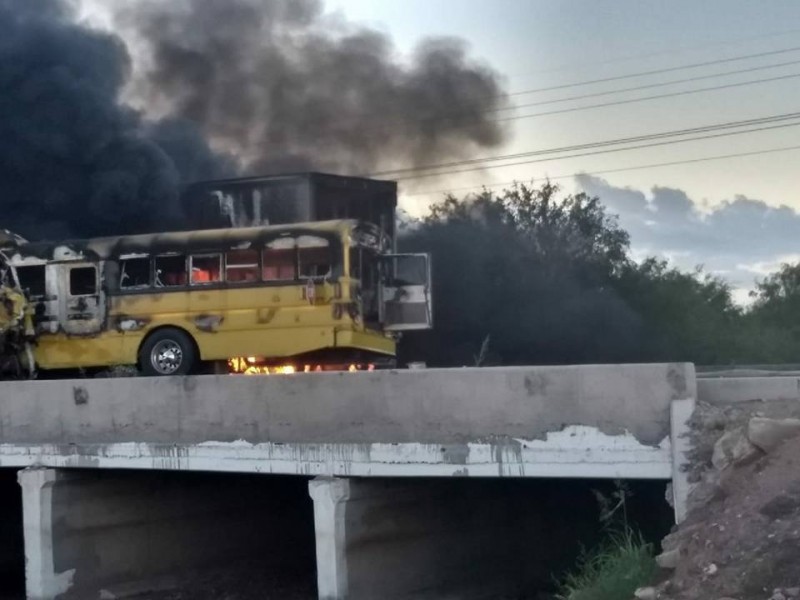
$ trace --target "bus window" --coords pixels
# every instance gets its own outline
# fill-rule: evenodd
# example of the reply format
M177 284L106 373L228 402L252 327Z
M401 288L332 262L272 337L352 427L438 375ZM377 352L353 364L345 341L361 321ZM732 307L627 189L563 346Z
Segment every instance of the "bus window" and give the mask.
M264 251L263 274L264 281L283 281L296 279L296 243L294 238L280 238L269 243Z
M314 236L300 236L297 241L300 278L323 278L331 275L332 265L330 244L326 239Z
M140 289L150 287L150 259L145 257L125 259L120 262L120 289Z
M156 287L166 287L185 286L187 283L186 260L184 255L159 256L155 260Z
M213 255L194 255L190 257L191 263L191 285L199 285L211 283L216 283L221 281L221 270L222 254L215 254Z
M97 294L97 270L93 267L80 267L70 269L69 273L70 291L70 296L85 296Z
M38 265L34 266L25 266L16 268L17 273L22 290L28 293L31 298L40 298L46 296L45 277L45 269L44 265Z
M259 280L258 272L259 262L258 250L246 249L240 250L231 250L226 253L226 281L233 283L255 282Z

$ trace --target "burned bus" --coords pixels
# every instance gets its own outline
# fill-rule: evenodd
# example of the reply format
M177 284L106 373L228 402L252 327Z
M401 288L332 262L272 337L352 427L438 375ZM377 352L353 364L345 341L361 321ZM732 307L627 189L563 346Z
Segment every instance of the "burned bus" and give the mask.
M397 194L397 182L310 172L304 173L204 181L187 186L182 193L182 207L191 229L209 229L289 224L344 219L353 219L376 226L387 236L395 250Z
M0 238L0 297L9 315L0 319L0 370L29 374L38 369L88 369L135 364L147 375L187 374L208 365L225 365L233 372L260 373L371 368L375 365L392 365L400 332L432 327L429 256L395 253L394 224L396 189L393 183L317 174L294 176L228 180L191 185L183 196L192 230L68 241L27 242L11 235Z

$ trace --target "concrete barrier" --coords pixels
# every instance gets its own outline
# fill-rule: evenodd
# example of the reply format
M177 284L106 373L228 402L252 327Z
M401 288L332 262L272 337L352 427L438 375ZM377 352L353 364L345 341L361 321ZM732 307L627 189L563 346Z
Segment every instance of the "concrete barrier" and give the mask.
M126 468L250 472L337 476L469 476L671 478L671 403L695 397L693 366L684 364L655 364L395 371L366 373L306 374L280 377L231 377L145 378L2 383L0 387L0 466L23 467L31 465L84 468Z
M374 443L459 443L495 437L536 439L570 425L592 426L608 436L628 432L644 444L656 445L669 434L669 407L672 400L695 396L693 368L685 364L439 369L358 373L319 373L261 377L217 376L161 378L125 378L60 381L10 382L0 383L0 443L112 443L116 442L183 443L244 440L251 443Z
M714 404L726 404L755 401L800 400L800 377L738 377L698 379L697 386L698 400Z
M393 510L421 533L428 525L416 522L412 504L395 503L384 488L353 477L466 477L659 479L673 482L675 518L682 519L688 487L681 466L685 461L685 445L681 440L698 391L692 364L644 364L541 367L434 369L361 373L329 373L263 377L221 376L14 382L0 383L0 467L33 468L21 475L25 501L26 554L29 581L39 581L41 593L33 598L53 598L62 590L87 590L130 575L99 567L93 579L80 580L91 569L79 549L69 555L72 563L55 563L60 533L48 525L59 505L59 484L79 500L85 487L61 468L240 472L324 476L324 483L312 486L320 589L330 598L367 597L390 575L387 568L369 571L361 546L370 536L361 517L390 518ZM441 582L417 560L419 572L394 588L418 581L433 589ZM439 547L442 572L451 574L477 555L473 552L450 564ZM487 532L507 531L503 510L493 513ZM145 545L136 543L138 553L141 576L149 575ZM410 544L393 557L394 562L417 554L421 547ZM104 499L117 488L115 484L85 496ZM135 517L136 506L125 498L120 513ZM431 510L443 496L423 496ZM111 542L102 538L87 542L89 548ZM346 505L352 490L358 499L347 512ZM461 535L454 520L447 535ZM360 576L346 582L347 570ZM77 539L84 535L79 527L71 536Z

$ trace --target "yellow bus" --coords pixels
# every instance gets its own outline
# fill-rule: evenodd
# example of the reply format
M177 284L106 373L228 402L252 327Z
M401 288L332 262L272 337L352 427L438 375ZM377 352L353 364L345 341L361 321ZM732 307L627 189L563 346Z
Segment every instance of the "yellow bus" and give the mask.
M429 256L390 254L391 241L376 225L352 220L333 221L125 236L63 242L7 242L2 251L6 284L20 288L28 299L35 333L32 351L37 369L103 368L118 365L136 365L146 375L175 375L196 372L203 365L231 364L235 371L262 372L377 363L394 359L398 334L406 330L432 327Z

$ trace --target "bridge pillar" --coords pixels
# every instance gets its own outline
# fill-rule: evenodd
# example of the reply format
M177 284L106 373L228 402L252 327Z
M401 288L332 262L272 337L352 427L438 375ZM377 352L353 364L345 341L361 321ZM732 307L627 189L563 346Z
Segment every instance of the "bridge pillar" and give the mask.
M308 563L313 570L313 534L304 480L255 476L54 469L28 468L18 474L23 496L23 519L27 600L81 599L145 593L176 586L209 568L221 569L245 561L257 569L278 574Z
M58 481L71 476L68 472L60 471L53 469L29 468L18 472L18 481L22 489L23 503L23 527L24 535L26 588L28 600L51 600L67 591L72 585L72 579L75 569L70 569L60 573L56 573L54 564L53 509L53 488Z
M574 504L577 514L568 514L566 520L553 517L571 495L559 488L573 489L562 482L452 478L438 479L317 478L308 484L314 504L319 599L326 600L355 600L408 598L491 598L521 595L550 584L551 574L573 559L579 544L574 528L596 529L592 495L583 494L584 502Z

